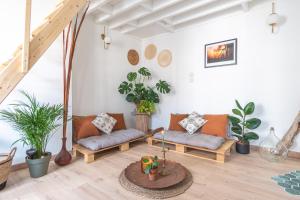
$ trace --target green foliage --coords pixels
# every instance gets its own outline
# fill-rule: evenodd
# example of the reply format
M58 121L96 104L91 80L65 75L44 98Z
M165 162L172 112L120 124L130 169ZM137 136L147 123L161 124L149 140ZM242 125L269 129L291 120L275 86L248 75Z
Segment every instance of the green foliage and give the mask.
M150 172L153 168L154 169L158 168L159 164L158 158L159 157L155 156L152 163L148 164L146 167L144 172L146 173L144 174L150 174Z
M235 116L229 116L229 119L231 123L231 132L232 130L234 136L238 138L238 140L244 143L249 143L250 140L256 140L260 137L254 132L249 132L249 130L253 130L259 127L261 123L261 120L257 118L253 118L247 119L248 116L254 113L255 108L255 104L252 102L249 103L243 108L240 103L236 100L235 101L237 108L232 109L233 114L237 115Z
M155 112L155 106L154 102L146 100L143 100L139 102L141 103L137 105L137 112L140 113L145 113L149 115L150 115Z
M61 125L59 122L63 117L63 106L59 104L60 105L41 104L36 100L35 96L31 96L25 92L21 91L22 95L24 96L26 101L20 101L15 104L11 104L12 108L10 109L0 111L0 115L1 119L9 123L20 135L20 139L15 142L21 142L25 145L29 146L37 151L35 158L41 158L41 156L45 154L47 144L52 135L53 131L57 129Z
M154 87L147 86L145 82L150 79L152 75L149 69L145 67L141 67L137 72L132 72L128 73L127 77L127 81L123 81L119 86L118 90L120 94L122 94L126 95L126 101L137 104L137 110L142 101L147 101L148 107L147 109L151 108L150 111L152 114L155 110L155 104L160 102L160 100L159 93L164 94L170 93L171 89L170 85L165 81L161 80L160 80L156 83ZM144 109L145 105L140 108ZM149 106L151 103L151 107ZM145 104L145 102L142 103ZM154 110L153 112L151 111ZM149 112L148 110L147 113Z

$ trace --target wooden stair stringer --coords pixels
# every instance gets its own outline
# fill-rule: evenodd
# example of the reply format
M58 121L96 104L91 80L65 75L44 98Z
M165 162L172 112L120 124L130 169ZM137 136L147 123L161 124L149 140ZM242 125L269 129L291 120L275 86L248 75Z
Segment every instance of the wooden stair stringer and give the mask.
M33 66L46 51L56 39L64 29L77 14L86 4L88 0L63 0L56 6L55 10L48 15L43 23L36 29L32 33L32 37L30 41L29 54L29 63L28 70L30 70ZM13 58L6 62L0 65L0 103L4 102L3 101L22 79L28 72L23 72L21 64L22 58L22 46L19 46L13 54Z

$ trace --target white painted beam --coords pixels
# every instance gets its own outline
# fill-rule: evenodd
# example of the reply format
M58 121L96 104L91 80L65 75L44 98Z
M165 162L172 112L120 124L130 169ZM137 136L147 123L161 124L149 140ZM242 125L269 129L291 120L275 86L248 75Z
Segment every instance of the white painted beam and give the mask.
M113 7L113 14L111 15L103 16L96 19L97 24L98 23L102 23L109 20L114 17L123 13L131 9L140 5L140 3L144 2L146 0L122 0L122 1L114 6Z
M164 23L164 22L159 21L155 23L157 24L162 27L162 28L168 32L173 33L175 31L174 27Z
M218 1L216 0L185 0L165 9L160 12L154 13L144 17L145 18L139 19L139 25L138 29L154 23L158 21L160 21L166 18L168 18L187 12L196 8L201 7L206 5ZM121 32L124 33L128 33L136 29L137 28L132 27L126 27L128 28L123 27Z
M141 7L147 11L152 12L153 10L153 0L148 0L139 4Z
M140 19L149 14L149 12L145 10L139 10L137 9L130 12L131 13L126 13L126 17L121 16L120 18L117 18L110 21L109 26L110 29L115 29L120 27L124 25L130 23L128 22L134 21L138 19ZM182 0L155 0L157 1L153 1L153 8L152 12L157 12L159 11L167 8L174 5L179 2L184 1ZM136 28L138 28L137 26Z
M89 10L87 12L88 15L93 14L99 9L97 8L99 8L109 3L111 0L96 0L92 1L89 7Z
M113 15L113 6L108 4L103 6L102 6L97 9L99 10L105 13L105 14L112 15Z
M248 2L253 0L232 0L230 1L226 1L226 3L224 3L218 6L215 6L209 9L201 10L193 10L193 12L184 13L184 14L174 17L172 22L173 22L174 25L177 25L183 23L199 18L204 17L211 14L225 10L236 6L240 6L243 3Z
M242 8L244 12L248 12L250 8L249 7L249 2L243 2L241 5Z

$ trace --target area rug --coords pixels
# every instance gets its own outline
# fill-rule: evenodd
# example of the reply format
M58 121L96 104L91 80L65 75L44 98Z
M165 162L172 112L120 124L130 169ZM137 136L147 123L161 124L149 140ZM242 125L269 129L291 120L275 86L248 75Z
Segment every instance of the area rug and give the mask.
M300 171L294 171L286 174L272 177L272 179L276 181L278 185L284 188L284 190L290 194L295 195L300 195Z
M183 193L191 186L193 182L193 178L191 173L187 170L187 177L180 183L174 186L170 187L160 190L156 190L146 189L142 187L140 187L134 184L127 179L125 175L125 170L123 170L119 177L119 181L122 187L129 191L134 193L142 197L144 197L152 199L163 199L170 198L176 196L177 196Z

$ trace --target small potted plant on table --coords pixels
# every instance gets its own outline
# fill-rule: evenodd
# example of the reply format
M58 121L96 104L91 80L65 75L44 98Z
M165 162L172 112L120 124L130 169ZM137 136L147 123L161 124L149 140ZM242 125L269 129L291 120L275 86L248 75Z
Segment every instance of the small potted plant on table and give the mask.
M157 177L158 173L158 167L159 165L158 158L159 157L155 156L152 162L147 165L145 169L145 174L149 174L148 175L150 181L155 181Z
M51 153L46 151L47 145L51 137L53 132L61 125L60 121L63 116L63 106L59 104L60 105L41 104L37 101L35 97L30 95L23 91L21 92L25 98L27 101L21 101L15 104L12 104L13 109L4 110L0 111L1 120L2 119L8 122L20 135L20 139L15 142L21 142L31 148L25 152L29 155L26 158L26 162L28 165L31 177L35 178L40 177L47 174L49 164L51 157Z
M152 75L148 68L142 67L136 72L130 72L127 76L127 80L121 83L118 89L119 93L126 95L126 101L136 104L136 123L137 129L147 132L148 130L149 122L151 114L155 112L155 104L159 104L160 100L158 93L166 94L171 92L170 85L166 81L160 80L152 87L146 85L145 81L151 79Z
M232 109L233 114L235 114L235 116L229 116L229 120L230 120L232 126L231 129L233 133L233 137L234 136L238 138L238 140L236 144L236 151L241 154L249 154L250 152L250 146L249 141L253 140L257 140L259 137L253 130L259 127L261 123L261 120L257 118L253 118L247 119L249 115L252 115L255 109L255 104L252 102L249 103L243 108L237 100L235 100L237 108Z

